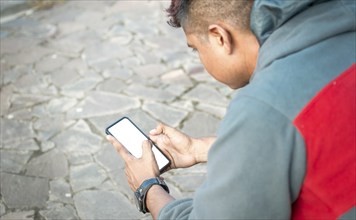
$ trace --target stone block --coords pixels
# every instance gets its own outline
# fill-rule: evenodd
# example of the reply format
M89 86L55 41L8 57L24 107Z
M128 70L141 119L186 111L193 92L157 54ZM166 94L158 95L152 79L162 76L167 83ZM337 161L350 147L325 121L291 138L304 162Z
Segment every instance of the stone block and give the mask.
M1 168L0 166L0 171L3 172L20 173L23 169L32 154L32 152L20 151L16 151L0 150L0 162Z
M187 115L188 113L189 112L185 111L168 106L160 103L154 102L150 102L145 104L144 104L142 108L154 117L159 121L169 125L173 127L177 127Z
M64 177L67 176L68 172L68 163L67 159L64 154L60 151L56 149L52 150L32 159L28 164L27 166L27 170L26 174L31 176L44 177L52 179L60 177Z
M225 107L228 105L229 101L225 96L221 94L213 87L208 86L206 85L200 84L183 96L186 99L188 99L203 103L207 103L219 106Z
M97 152L101 147L102 137L92 133L90 128L85 121L79 120L77 123L68 129L61 132L51 140L56 144L57 148L72 157L83 155L93 154Z
M39 211L39 214L46 220L57 219L76 220L78 219L75 208L71 205L67 204L55 203L53 204L52 204L45 210L44 210Z
M49 200L63 203L73 203L72 195L70 185L64 179L60 178L61 179L57 179L50 182L50 189Z
M104 170L103 170L95 163L88 163L88 164L76 166L71 166L70 171L70 180L72 188L74 192L78 192L82 190L100 186L104 181L107 177L105 174Z
M175 95L161 89L152 88L150 87L146 87L142 85L130 85L124 92L132 96L136 96L142 99L147 100L151 100L163 102L168 102L172 101L175 97Z
M90 191L83 191L77 194L74 198L75 204L78 214L81 219L137 219L141 216L133 204L128 203L126 197L118 193L113 191L92 190Z
M40 208L45 207L48 198L49 188L49 184L47 179L34 177L23 176L11 174L4 173L0 173L1 177L0 179L1 185L1 193L6 204L8 208L24 209L35 208Z
M191 117L186 120L183 125L183 132L184 132L191 136L196 137L200 137L215 136L217 131L220 120L206 113L195 111L191 116Z
M1 219L8 220L34 220L35 212L34 210L29 210L31 211L23 211L11 212L1 217Z
M108 115L118 113L131 109L137 108L140 104L137 99L126 96L105 92L95 91L93 92L89 92L83 101L78 104L75 109L72 109L67 112L67 116L70 118L87 118Z

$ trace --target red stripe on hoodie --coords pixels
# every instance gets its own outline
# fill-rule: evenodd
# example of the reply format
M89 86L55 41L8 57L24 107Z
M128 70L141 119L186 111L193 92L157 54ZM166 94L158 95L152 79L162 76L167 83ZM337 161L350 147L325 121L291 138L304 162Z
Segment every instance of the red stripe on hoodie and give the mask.
M306 174L300 194L293 206L292 219L336 219L356 205L356 124L356 87L355 83L356 79L356 64L353 65L319 92L295 119L294 123L304 137L306 146L307 166Z

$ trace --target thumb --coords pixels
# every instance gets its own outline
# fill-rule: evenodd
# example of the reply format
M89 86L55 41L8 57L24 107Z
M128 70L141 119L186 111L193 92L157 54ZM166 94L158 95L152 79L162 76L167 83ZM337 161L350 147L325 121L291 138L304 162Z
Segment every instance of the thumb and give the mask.
M145 155L149 154L153 155L152 149L152 145L151 141L147 140L143 142L142 149L143 155Z
M162 133L163 131L163 124L161 123L159 124L158 124L156 128L152 129L149 133L151 135L158 135Z

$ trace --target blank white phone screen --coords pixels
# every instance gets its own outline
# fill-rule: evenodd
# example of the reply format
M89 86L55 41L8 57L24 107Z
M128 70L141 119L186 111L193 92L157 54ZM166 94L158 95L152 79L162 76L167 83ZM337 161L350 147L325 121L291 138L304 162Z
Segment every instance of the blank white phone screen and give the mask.
M142 147L143 141L147 140L147 138L126 118L124 118L117 123L112 126L108 129L111 134L134 156L137 158L141 158L142 156ZM152 150L155 156L158 166L160 170L169 163L168 159L154 146L153 145Z

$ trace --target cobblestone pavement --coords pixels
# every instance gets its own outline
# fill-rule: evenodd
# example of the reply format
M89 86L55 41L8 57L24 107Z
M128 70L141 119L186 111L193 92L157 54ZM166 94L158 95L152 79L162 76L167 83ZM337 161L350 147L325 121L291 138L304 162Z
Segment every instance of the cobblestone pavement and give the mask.
M113 148L105 139L104 128L122 116L130 116L146 133L160 121L180 129L194 137L213 135L232 95L232 91L214 80L205 72L196 54L187 48L184 34L181 29L175 29L168 26L164 10L170 2L156 1L89 1L80 0L58 3L51 9L35 11L17 19L3 23L0 30L1 50L1 173L0 219L150 219L150 215L142 215L137 211L123 171L124 164ZM205 178L206 169L204 164L187 169L170 171L164 175L173 195L177 198L190 197Z

